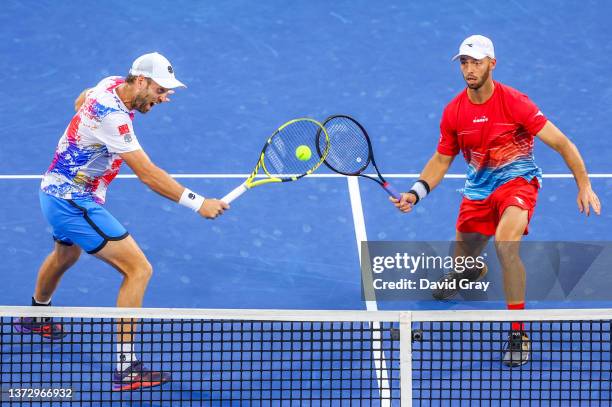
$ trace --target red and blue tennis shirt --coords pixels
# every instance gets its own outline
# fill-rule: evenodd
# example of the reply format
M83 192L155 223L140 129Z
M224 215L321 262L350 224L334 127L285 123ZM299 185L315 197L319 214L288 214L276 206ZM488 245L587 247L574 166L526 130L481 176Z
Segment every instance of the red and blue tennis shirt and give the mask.
M487 198L496 188L520 176L529 182L536 177L540 184L542 172L535 162L533 152L534 138L548 120L535 104L525 95L510 87L494 81L494 93L484 104L475 104L470 101L466 89L455 97L444 109L440 125L441 133L437 149L440 154L454 156L461 151L468 165L467 177L463 195L470 200L481 200Z

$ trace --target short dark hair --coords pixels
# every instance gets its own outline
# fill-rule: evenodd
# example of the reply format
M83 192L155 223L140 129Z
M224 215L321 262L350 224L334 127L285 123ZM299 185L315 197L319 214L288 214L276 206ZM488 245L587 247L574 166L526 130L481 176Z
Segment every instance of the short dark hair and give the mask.
M131 84L135 82L135 80L141 75L137 75L129 74L129 72L125 79L125 81L126 83ZM151 83L151 79L147 77L145 77L149 85Z

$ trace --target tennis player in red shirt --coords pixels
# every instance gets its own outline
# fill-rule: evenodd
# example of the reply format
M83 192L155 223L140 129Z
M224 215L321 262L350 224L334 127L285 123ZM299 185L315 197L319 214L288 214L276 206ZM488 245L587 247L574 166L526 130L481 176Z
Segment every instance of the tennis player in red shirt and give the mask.
M573 175L578 187L577 205L580 212L589 215L592 207L596 214L600 214L600 201L591 186L584 163L576 147L538 108L526 95L492 79L496 63L493 44L489 38L474 34L463 41L454 60L459 59L461 71L467 86L444 109L440 126L441 133L437 150L421 172L420 178L400 200L391 199L402 212L408 212L440 183L456 155L461 151L468 165L467 179L457 221L455 255L478 256L490 238L494 236L497 254L502 266L505 295L508 309L524 309L526 274L519 252L520 238L528 233L528 226L536 204L538 191L542 184L541 169L534 163L533 148L536 136L562 156ZM513 325L503 363L509 366L520 366L529 360L529 340L522 323L516 321ZM486 266L459 273L454 271L442 277L441 282L465 279L475 281L483 278L487 271ZM448 299L457 293L457 289L445 288L434 292L435 299Z

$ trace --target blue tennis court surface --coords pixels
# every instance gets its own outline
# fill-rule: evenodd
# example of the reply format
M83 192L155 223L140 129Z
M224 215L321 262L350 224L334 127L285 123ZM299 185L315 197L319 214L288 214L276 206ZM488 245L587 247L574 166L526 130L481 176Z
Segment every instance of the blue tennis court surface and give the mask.
M366 126L373 140L377 163L400 190L406 189L434 151L442 109L464 86L457 64L450 61L463 37L477 33L489 36L495 44L498 63L494 78L527 93L543 112L576 143L584 158L603 207L602 216L587 218L577 212L575 184L560 156L537 140L536 161L546 174L528 240L612 240L612 216L607 208L612 196L612 146L607 135L612 127L611 81L612 53L611 3L594 1L543 2L414 2L320 1L212 2L110 1L94 3L7 0L0 11L0 98L0 128L3 132L0 165L0 267L0 304L29 306L38 267L54 244L38 205L38 178L49 166L57 142L72 115L75 96L107 75L125 75L136 56L157 50L168 57L187 89L179 89L170 103L155 107L148 115L137 115L133 125L142 146L156 164L173 174L185 175L178 181L207 197L221 197L238 185L252 169L265 138L287 119L305 116L321 120L334 112L353 115ZM348 181L341 177L312 177L293 183L255 188L233 203L230 212L210 222L155 194L135 178L116 179L109 189L106 207L123 223L142 248L155 269L144 303L145 307L362 310L358 247ZM409 215L402 215L388 203L386 194L374 182L358 181L365 228L369 240L452 240L463 178L448 178ZM52 301L61 306L113 306L121 278L117 272L86 253L64 277ZM499 303L410 303L378 303L378 309L504 307ZM459 155L449 173L464 174L466 167ZM593 304L575 302L553 306L582 307Z

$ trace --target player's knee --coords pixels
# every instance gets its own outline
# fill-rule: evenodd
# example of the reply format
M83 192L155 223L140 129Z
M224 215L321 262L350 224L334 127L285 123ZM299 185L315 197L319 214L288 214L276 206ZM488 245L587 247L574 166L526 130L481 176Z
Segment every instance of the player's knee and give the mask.
M514 242L518 243L522 238L525 227L519 228L518 226L513 228L498 228L495 235L495 242L506 242L510 243Z
M520 258L520 241L496 240L495 245L496 250L498 258L503 262L513 261Z
M147 279L148 281L152 276L153 272L153 268L151 264L147 261L145 261L142 271L143 277Z
M153 272L153 268L151 264L145 259L143 259L133 268L132 273L132 277L145 282L148 282L151 277Z
M505 241L509 242L521 240L529 222L528 211L517 207L511 206L506 209L496 229L495 238L496 241Z

